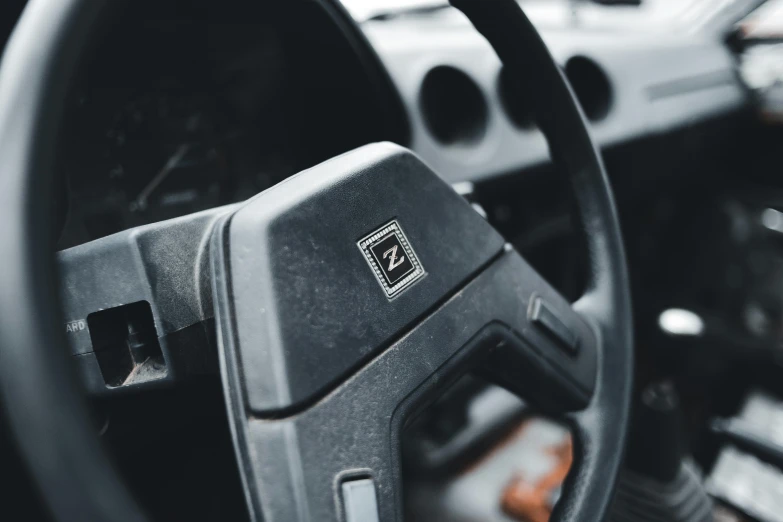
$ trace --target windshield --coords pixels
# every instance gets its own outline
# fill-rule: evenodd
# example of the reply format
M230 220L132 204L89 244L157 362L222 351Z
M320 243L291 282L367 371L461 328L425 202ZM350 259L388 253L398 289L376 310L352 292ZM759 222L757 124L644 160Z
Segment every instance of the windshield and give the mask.
M536 25L543 27L559 27L576 24L593 27L634 29L645 28L651 29L674 26L684 30L698 30L715 24L720 25L733 23L764 0L642 0L641 5L603 5L586 0L520 0L527 14ZM343 0L344 5L358 21L402 13L418 9L427 10L447 5L446 2L435 0Z

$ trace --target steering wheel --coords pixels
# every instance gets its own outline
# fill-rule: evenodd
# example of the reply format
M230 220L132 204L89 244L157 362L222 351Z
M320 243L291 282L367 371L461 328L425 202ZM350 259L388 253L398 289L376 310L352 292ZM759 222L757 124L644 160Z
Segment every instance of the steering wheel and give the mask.
M552 155L572 179L589 251L589 285L585 295L572 307L493 228L413 153L390 143L367 145L296 175L243 204L128 231L72 249L90 280L88 302L127 303L139 298L134 289L143 288L158 326L165 325L167 310L194 307L198 315L214 321L225 400L250 517L260 522L401 520L399 439L402 427L443 389L467 371L478 371L567 423L574 433L574 464L552 518L562 521L605 519L620 466L629 418L633 350L629 283L618 219L607 177L576 100L538 33L514 0L452 0L493 46L506 68L525 79L518 95L535 101L537 122L549 141ZM0 276L0 387L4 408L20 450L50 510L58 520L142 521L147 519L101 449L76 379L71 375L58 298L61 292L52 252L55 141L61 125L65 89L88 39L99 25L106 0L30 0L8 45L0 69L1 237L4 263ZM134 270L121 270L128 257L139 253ZM138 282L153 275L155 285Z

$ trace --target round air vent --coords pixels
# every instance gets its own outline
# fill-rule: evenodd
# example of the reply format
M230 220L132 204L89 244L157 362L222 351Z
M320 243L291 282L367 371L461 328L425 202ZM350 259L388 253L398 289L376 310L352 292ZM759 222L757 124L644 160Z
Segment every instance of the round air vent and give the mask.
M533 112L528 100L524 94L520 84L524 80L513 76L504 66L500 71L497 84L500 101L506 114L512 123L517 127L521 129L528 129L533 128L535 124Z
M575 56L568 60L565 67L565 72L586 116L590 121L595 122L602 120L607 116L611 108L612 98L611 86L608 78L603 69L591 59L581 56Z
M430 133L443 145L464 145L478 142L485 134L488 118L488 109L486 100L481 90L474 80L461 70L450 66L439 66L430 70L426 75L421 86L420 103L424 121Z

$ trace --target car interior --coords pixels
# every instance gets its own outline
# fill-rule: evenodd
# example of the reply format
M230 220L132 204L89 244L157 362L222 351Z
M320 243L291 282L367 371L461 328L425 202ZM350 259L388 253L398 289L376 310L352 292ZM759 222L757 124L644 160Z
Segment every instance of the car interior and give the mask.
M0 7L0 252L0 521L496 522L783 522L783 0L5 0Z

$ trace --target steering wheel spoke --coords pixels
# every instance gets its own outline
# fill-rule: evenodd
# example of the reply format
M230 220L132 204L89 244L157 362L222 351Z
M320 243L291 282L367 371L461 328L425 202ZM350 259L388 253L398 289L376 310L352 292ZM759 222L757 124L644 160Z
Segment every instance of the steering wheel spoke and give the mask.
M71 357L88 392L94 395L114 394L169 383L196 375L217 373L217 359L214 348L214 323L204 247L209 231L216 220L234 207L223 207L173 220L135 228L59 252L57 256L65 331Z
M483 366L485 376L518 395L543 411L554 414L585 408L591 400L596 382L598 341L594 327L580 314L575 311L565 298L548 283L523 259L515 252L510 251L507 270L503 281L496 285L495 297L503 301L502 316L498 317L504 329L500 346L493 351Z
M527 344L539 335L518 331L529 327L527 306L519 297L527 279L522 258L508 250L413 328L332 391L304 410L287 414L259 416L250 412L240 383L241 362L236 351L224 350L224 368L232 426L245 480L246 492L257 520L341 520L340 513L355 507L345 488L352 489L363 480L355 495L374 495L380 520L397 520L399 516L399 437L404 424L448 385L466 372L487 365L494 369L499 360L510 361L515 370L503 375L523 380L541 369L529 361L540 354ZM510 347L518 351L510 354L505 351Z
M472 208L417 159L400 148L388 145L368 146L300 174L281 187L268 190L232 214L222 217L212 235L212 277L224 388L250 509L258 520L336 520L360 494L376 497L357 501L363 506L374 502L384 521L399 518L399 436L404 423L447 385L469 370L482 371L513 391L560 412L588 405L596 379L596 339L590 326ZM390 297L384 272L393 272L403 256L416 256L408 270L421 266L426 275ZM322 257L319 270L292 270L301 255L312 261L312 250ZM433 207L461 227L432 226ZM354 198L365 186L389 197L364 201ZM368 221L396 223L367 231L364 216L378 213ZM329 209L345 208L348 192L355 208L333 212ZM285 298L274 291L281 283L286 290ZM316 366L302 365L317 353ZM290 218L294 221L301 236L288 227ZM329 354L328 365L320 354ZM301 187L309 188L303 199Z

